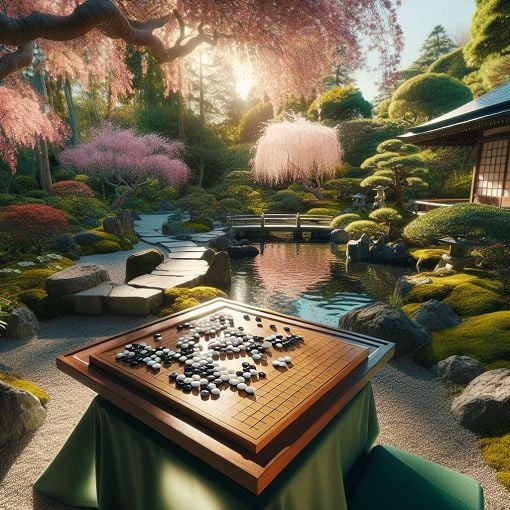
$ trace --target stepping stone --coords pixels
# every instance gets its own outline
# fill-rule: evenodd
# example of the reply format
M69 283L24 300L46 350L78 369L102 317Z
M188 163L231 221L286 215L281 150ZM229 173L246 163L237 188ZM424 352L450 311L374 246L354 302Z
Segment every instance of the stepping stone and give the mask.
M84 315L99 315L103 313L107 310L107 299L114 286L114 284L110 282L105 282L97 286L65 297L65 299L73 302L75 311L77 314Z
M195 246L197 247L173 247L168 250L170 250L170 254L181 253L203 253L207 250L205 249L207 248Z
M155 238L153 237L161 238L162 236L161 232L151 231L147 232L139 232L137 233L141 236L149 238ZM164 238L167 239L169 238Z
M190 270L199 271L204 268L207 269L209 265L206 260L180 260L173 259L164 262L158 265L154 270L167 271L172 271L178 269L185 269Z
M190 260L200 260L205 250L201 251L203 252L177 252L179 253L171 252L169 255L166 260L177 260L181 259Z
M46 291L49 296L61 296L73 294L95 287L106 281L111 281L107 271L98 265L92 264L77 264L55 273L48 278L46 282Z
M172 241L168 239L170 238L166 238L164 242L161 242L162 245L170 249L175 248L193 247L197 247L197 246L194 242L190 241Z
M150 237L145 237L147 236L141 237L142 242L143 241L151 244L155 244L159 243L163 244L169 241L169 237L164 237L159 234L158 236Z
M162 290L147 288L136 288L129 285L118 285L113 288L108 297L108 305L111 313L118 315L137 316L147 316L154 312L162 302Z
M150 274L160 276L181 277L199 277L205 275L207 271L207 269L202 270L204 271L183 270L165 271L155 270Z
M155 275L151 274L138 277L128 282L129 285L136 287L150 288L163 290L168 288L193 286L196 282L198 278L191 276L186 276L180 277Z

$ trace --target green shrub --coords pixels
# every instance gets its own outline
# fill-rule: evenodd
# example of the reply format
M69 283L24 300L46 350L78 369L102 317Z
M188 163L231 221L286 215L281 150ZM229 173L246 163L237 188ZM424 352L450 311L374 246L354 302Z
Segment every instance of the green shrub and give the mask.
M184 211L188 211L192 217L199 216L216 217L217 201L213 194L198 192L187 195L182 198L177 200L176 203L177 207Z
M353 222L362 220L362 217L360 215L353 213L346 213L333 218L330 225L332 229L344 228L348 225Z
M17 204L22 202L22 199L12 194L6 193L0 193L0 207Z
M213 227L214 221L211 217L204 216L198 215L200 216L195 216L191 218L194 223L198 223L204 225L209 228L210 231Z
M20 194L26 194L27 192L35 190L39 188L37 181L31 177L26 175L15 175L12 180L10 188L13 193Z
M31 394L38 398L43 406L47 405L49 398L48 394L41 388L33 383L29 381L13 375L9 375L0 373L0 381L4 382L16 388L26 391Z
M449 237L481 240L488 239L499 241L510 241L510 211L495 207L470 203L434 209L412 221L404 229L404 236L410 240L423 243L430 243L444 237Z
M367 118L371 116L372 107L371 103L365 100L360 90L350 84L346 86L336 86L332 87L321 95L311 103L307 113L310 118L317 119L319 106L321 110L321 117L324 119L339 120L350 120L362 117Z
M30 198L43 199L47 198L49 195L46 191L38 189L34 190L32 190L25 193L25 196Z
M350 223L345 227L345 231L350 234L352 239L358 239L364 234L365 234L372 238L376 238L387 233L387 228L380 224L373 221L367 220L359 220Z
M240 170L245 171L249 166L249 162L251 154L252 143L246 143L232 146L227 148L226 169L228 173L225 177L225 179L231 179L232 173ZM250 175L250 172L242 172L244 173Z
M188 221L190 222L184 222L182 226L188 230L191 230L197 233L202 233L209 232L210 228L206 225L192 221Z
M312 208L311 210L310 208L306 214L315 215L336 216L341 212L335 209L323 208Z
M226 219L227 216L231 215L235 215L242 214L247 212L245 207L239 200L232 198L226 198L218 201L218 214L221 219Z
M369 218L379 223L384 223L388 224L391 223L396 222L402 219L402 217L397 210L390 208L386 207L384 208L376 209L369 214Z
M344 178L335 179L331 180L325 182L323 186L323 190L331 190L335 191L336 198L340 200L350 200L352 196L357 193L361 192L361 179L344 177Z
M428 367L454 354L470 356L482 362L487 370L498 368L510 368L510 311L501 311L467 318L457 326L433 333L433 341L419 349L414 356L415 361L423 366Z
M64 168L60 168L54 172L53 175L53 179L55 182L75 180L77 176L78 177L75 171L71 169ZM87 177L88 179L88 176L79 175L80 178Z
M280 213L292 213L301 212L303 205L303 200L301 196L297 193L289 190L281 190L276 193L271 197L270 210L271 212Z

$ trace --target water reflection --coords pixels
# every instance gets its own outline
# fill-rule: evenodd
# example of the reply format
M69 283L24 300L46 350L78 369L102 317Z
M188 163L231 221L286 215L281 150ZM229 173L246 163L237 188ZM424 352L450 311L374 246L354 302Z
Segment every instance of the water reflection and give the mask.
M333 245L312 243L274 243L260 244L261 254L254 259L233 261L233 274L231 294L232 299L258 306L272 309L328 325L337 326L339 318L352 308L375 301L388 301L392 294L396 278L409 271L398 267L366 264L346 264L344 252Z

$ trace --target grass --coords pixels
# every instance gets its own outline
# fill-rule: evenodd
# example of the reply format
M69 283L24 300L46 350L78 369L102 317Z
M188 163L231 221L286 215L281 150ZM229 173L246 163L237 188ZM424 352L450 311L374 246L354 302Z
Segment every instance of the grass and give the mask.
M0 380L16 388L29 392L40 400L42 405L45 407L49 399L48 395L43 389L31 382L27 380L20 378L16 376L3 374L0 373Z
M415 361L422 366L428 367L454 354L470 356L482 362L487 370L499 368L510 368L510 311L499 311L491 313L467 318L459 325L434 333L432 341L418 350L414 356Z
M501 436L481 438L480 443L482 454L488 465L494 468L497 472L497 478L506 489L510 490L510 433Z

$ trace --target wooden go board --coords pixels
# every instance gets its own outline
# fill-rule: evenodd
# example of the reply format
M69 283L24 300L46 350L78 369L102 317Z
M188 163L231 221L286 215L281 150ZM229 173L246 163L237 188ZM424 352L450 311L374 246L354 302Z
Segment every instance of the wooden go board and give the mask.
M81 381L124 410L186 449L254 493L259 494L271 481L338 412L384 363L392 354L394 344L355 333L345 332L223 299L216 300L159 320L58 358L57 363L62 370ZM208 318L211 314L231 314L234 327L243 327L246 333L266 338L284 332L284 326L291 329L286 333L302 337L301 341L284 349L271 347L261 361L254 362L252 356L233 354L220 355L217 361L221 367L237 371L242 362L248 362L266 374L265 378L254 378L247 383L257 390L253 396L225 385L217 398L202 398L198 392L183 393L169 377L170 372L182 372L182 363L176 362L154 371L144 366L132 367L115 359L127 344L141 343L158 348L166 347L175 350L178 340L186 331L177 329L178 324ZM274 367L272 361L290 355L292 362L286 367ZM211 340L202 336L198 341L206 349ZM156 333L161 333L161 342L153 340Z
M183 373L183 363L176 360L155 370L143 364L132 368L128 363L117 360L116 355L125 348L123 342L91 356L91 364L98 366L126 382L149 394L171 407L176 408L185 414L254 453L258 452L280 434L284 432L285 428L332 388L355 367L368 357L368 350L301 327L292 326L288 332L283 329L289 325L279 319L266 313L244 314L237 305L225 305L211 314L198 313L188 320L209 319L210 315L224 317L228 315L234 319L223 322L229 332L241 326L243 334L260 338L256 345L261 344L263 339L278 335L302 337L302 340L286 348L273 346L265 351L263 359L254 362L247 352L221 354L216 361L220 367L233 370L232 379L241 380L234 375L236 371L242 372L242 362L249 363L265 374L265 378L253 377L247 381L257 390L254 395L239 391L226 381L220 386L220 396L203 398L198 388L189 393L184 393L168 376L173 372ZM157 342L142 331L138 340L131 340L130 344L140 342L156 349L169 348L175 352L178 339L186 334L186 329L178 330L175 325L160 331L162 340ZM202 352L207 352L210 342L218 343L224 338L224 331L220 331L216 336L201 335L196 344L202 347ZM286 356L291 356L291 362L286 367L274 367L272 361Z

